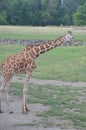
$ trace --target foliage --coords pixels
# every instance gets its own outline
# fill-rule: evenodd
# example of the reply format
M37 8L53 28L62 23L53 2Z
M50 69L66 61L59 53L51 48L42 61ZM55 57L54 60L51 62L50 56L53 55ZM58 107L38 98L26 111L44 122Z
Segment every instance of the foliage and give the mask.
M74 24L77 25L86 25L86 3L84 4L78 8L76 12L73 16L74 20Z
M1 1L0 2L0 24L3 25L5 24L6 26L7 22L7 15L5 9L4 11L5 5L5 0Z
M1 11L3 12L0 12L0 24L2 25L6 25L7 23L7 19L6 21L7 16L5 11Z
M63 4L61 0L14 0L2 0L4 1L0 1L0 23L1 25L5 24L18 25L32 25L36 26L45 25L68 25L73 24L72 19L72 14L74 14L79 5L83 5L81 4L85 3L85 0L67 0L63 0Z

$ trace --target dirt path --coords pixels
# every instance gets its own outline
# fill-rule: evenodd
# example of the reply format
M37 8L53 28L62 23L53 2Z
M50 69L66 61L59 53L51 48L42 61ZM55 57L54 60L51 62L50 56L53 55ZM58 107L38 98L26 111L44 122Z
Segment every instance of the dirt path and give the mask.
M48 107L46 107L41 104L30 104L29 107L30 112L27 114L26 115L22 114L20 110L21 110L21 106L22 102L20 98L15 96L12 96L11 94L10 99L11 97L10 101L10 105L12 109L14 112L15 113L11 114L8 113L6 108L7 108L5 101L3 101L2 107L4 111L4 113L0 114L0 130L20 130L18 129L24 130L28 130L26 129L31 130L38 130L37 127L34 126L35 123L38 127L39 123L41 124L42 119L39 117L35 115L37 114L48 109ZM40 126L41 129L40 130L42 129L42 126ZM32 125L33 127L30 126Z
M79 87L86 87L86 82L80 82L82 81L76 82L69 82L54 80L45 80L39 79L31 78L29 83L31 84L31 83L35 85L35 84L38 85L43 85L50 84L56 86L54 85L63 86L71 86L76 87L74 86ZM24 81L25 79L21 77L15 76L14 76L11 82L15 82L24 83ZM2 80L0 76L0 82Z
M21 110L21 105L22 101L19 97L11 95L10 98L10 105L12 109L14 112L15 113L11 114L8 113L6 107L7 109L6 103L7 102L3 101L2 107L4 111L4 113L0 114L0 130L62 130L63 128L62 129L58 126L59 127L50 126L52 127L47 126L46 128L46 123L49 122L49 119L44 120L43 117L40 117L36 115L39 114L39 113L47 110L51 107L47 106L43 106L43 105L39 103L35 104L29 104L29 108L30 112L29 113L24 115L25 114L22 114L20 110ZM66 122L62 120L61 120L58 118L53 120L57 121L55 122L62 123L62 124ZM71 129L63 129L66 130L77 130L73 128L69 128Z
M0 130L20 130L18 129L23 130L62 130L63 128L62 129L58 126L59 127L48 127L46 128L43 123L45 123L45 120L41 117L37 116L38 113L48 110L51 107L47 106L42 106L44 105L37 103L39 104L29 104L29 107L30 111L27 115L23 115L20 110L21 110L21 107L22 101L19 97L11 95L10 98L10 104L12 108L12 110L15 112L12 114L8 114L7 110L6 109L7 107L5 102L3 99L3 103L2 106L4 110L4 113L2 114L0 114ZM62 85L67 86L71 86L86 87L86 83L84 82L67 82L52 80L42 80L36 79L32 79L31 78L30 83L38 85L43 85L48 84L62 86ZM17 82L24 83L24 78L14 77L12 80L12 82ZM63 129L66 130L76 130L75 128L71 128L69 129ZM56 119L58 123L59 122L62 120ZM1 77L0 79L1 81ZM46 121L47 123L47 120Z
M35 84L38 85L43 85L50 84L56 86L54 85L63 86L71 86L76 87L74 86L79 87L86 87L86 82L67 82L63 81L51 80L44 80L31 78L30 81L30 83L34 84L35 86ZM15 76L12 80L12 82L17 82L24 83L24 78L16 77Z

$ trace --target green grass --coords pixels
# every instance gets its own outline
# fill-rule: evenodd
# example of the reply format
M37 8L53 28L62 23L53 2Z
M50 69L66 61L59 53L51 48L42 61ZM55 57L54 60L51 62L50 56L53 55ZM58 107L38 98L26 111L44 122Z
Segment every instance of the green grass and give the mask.
M43 40L48 40L46 39L50 40L55 39L60 36L66 34L68 30L71 30L76 40L82 41L86 41L86 29L85 29L82 27L76 27L70 26L66 27L50 26L42 27L24 26L0 26L0 39L22 39Z
M45 53L46 54L40 55L40 57L36 59L37 65L37 69L32 73L32 77L36 78L45 79L51 79L67 81L82 81L86 82L86 48L85 46L81 46L77 47L74 46L70 47L59 47L50 51ZM13 45L0 45L0 62L1 62L8 56L14 54L18 52L24 48L24 46L20 46L16 45L12 46Z
M43 122L41 122L45 127L49 127L50 126L55 127L60 126L62 128L66 128L64 129L70 128L70 126L74 127L78 129L84 130L86 127L86 94L86 87L74 87L68 86L70 87L62 86L50 86L52 85L39 86L37 85L33 86L33 84L30 84L29 87L28 95L29 95L28 99L28 103L40 103L46 106L50 106L48 110L45 111L38 114L36 115L43 118ZM11 84L10 93L13 94L17 95L21 97L22 95L22 91L23 85L18 83L13 83ZM56 118L57 116L57 120L53 121L52 118ZM58 120L63 121L59 123ZM64 122L65 120L65 124Z
M37 59L37 63L38 67L33 74L33 77L45 79L53 79L57 80L72 81L86 81L86 52L86 47L61 47L57 48L51 51L44 54Z
M1 62L6 58L9 56L10 56L19 52L22 50L23 50L24 46L16 45L12 46L14 45L8 44L0 44L0 62Z
M37 59L37 68L34 72L32 76L36 78L47 79L52 79L68 81L86 81L86 46L80 47L60 47L53 50L49 52L44 54ZM68 30L70 30L72 31L74 35L76 40L82 41L86 40L86 29L85 31L84 27L56 27L58 26L52 27L54 26L41 27L15 26L0 26L0 38L11 39L49 39L54 39L62 35L66 34ZM8 45L2 45L1 43L0 48L0 62L1 62L8 56L16 53L20 51L24 48L24 46L14 45L15 46L11 45L7 44Z

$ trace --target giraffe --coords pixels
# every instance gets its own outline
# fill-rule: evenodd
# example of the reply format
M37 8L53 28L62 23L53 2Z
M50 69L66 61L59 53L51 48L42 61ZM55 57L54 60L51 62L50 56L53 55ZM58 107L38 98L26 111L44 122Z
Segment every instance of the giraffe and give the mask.
M45 53L45 52L50 50L62 44L65 40L65 36L63 36L56 39L42 44L34 45L29 45L25 47L22 51L14 55L8 57L2 62L0 66L1 68L3 80L0 88L0 92L4 91L5 95L6 95L6 99L8 111L10 113L12 113L12 111L10 110L8 94L9 86L11 80L13 76L17 73L18 73L22 72L26 74L25 79L23 90L23 98L22 109L22 113L27 113L29 110L27 106L27 100L26 100L28 88L28 83L30 79L32 72L37 67L35 61L38 56L43 53ZM3 112L1 108L1 97L0 99L0 113L2 113Z

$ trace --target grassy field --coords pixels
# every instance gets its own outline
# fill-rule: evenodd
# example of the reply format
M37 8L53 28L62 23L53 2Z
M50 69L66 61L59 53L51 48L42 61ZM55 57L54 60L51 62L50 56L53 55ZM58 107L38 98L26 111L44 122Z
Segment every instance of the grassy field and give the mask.
M1 62L7 57L17 53L22 50L23 50L24 46L16 45L12 46L14 45L9 44L5 45L7 44L0 44L0 62Z
M62 26L64 27L53 26L41 27L23 26L0 26L0 39L24 39L44 40L48 40L55 39L60 36L66 34L68 30L71 30L76 40L81 41L86 41L86 27L71 27L73 26L66 27Z
M60 47L53 50L39 57L41 58L37 59L37 63L38 67L33 74L33 77L45 79L51 79L67 81L86 81L86 52L86 47L82 46L84 47Z
M86 81L86 60L86 46L80 47L80 46L78 47L60 47L53 50L45 54L39 58L37 60L37 64L38 68L36 70L33 74L33 77L37 78L48 79L52 79L68 81ZM44 27L30 27L24 26L26 27L20 26L0 26L0 38L4 38L9 39L7 38L14 39L50 39L54 39L62 35L66 34L67 31L70 30L72 31L75 37L75 39L80 40L86 40L86 31L84 28L86 27L54 27L50 26ZM0 62L4 60L3 59L10 55L14 54L18 52L24 48L24 46L20 46L16 45L15 46L11 45L2 45L1 43L0 48Z
M32 77L36 78L47 79L51 79L67 81L82 81L86 82L86 46L82 46L74 47L76 46L68 47L61 47L61 46L59 47L54 49L41 55L40 56L36 61L37 65L37 69L33 72ZM14 54L18 52L24 48L24 46L12 45L0 45L0 62L1 62L8 56Z

